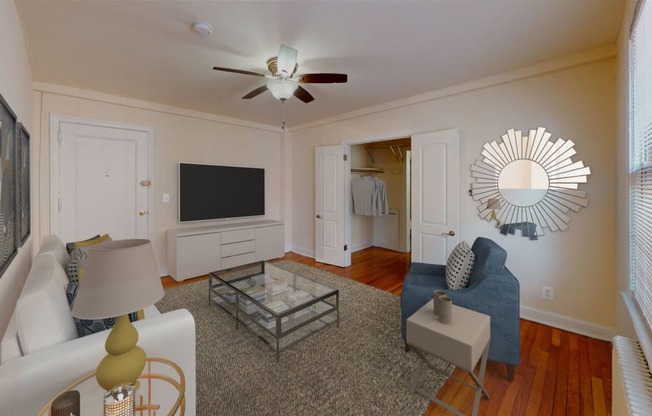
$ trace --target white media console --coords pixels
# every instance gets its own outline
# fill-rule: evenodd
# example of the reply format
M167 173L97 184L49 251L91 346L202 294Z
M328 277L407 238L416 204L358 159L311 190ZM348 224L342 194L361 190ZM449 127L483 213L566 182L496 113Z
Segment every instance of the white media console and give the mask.
M240 223L191 228L173 229L167 231L168 272L177 281L181 281L191 278L204 275L214 271L222 270L259 261L275 259L284 256L284 226L282 222L273 220L259 220Z

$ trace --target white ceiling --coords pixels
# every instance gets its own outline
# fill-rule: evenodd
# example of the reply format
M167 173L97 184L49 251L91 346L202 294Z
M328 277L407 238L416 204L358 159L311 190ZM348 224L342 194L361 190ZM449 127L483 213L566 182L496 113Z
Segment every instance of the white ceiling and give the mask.
M286 104L286 117L289 127L407 97L615 42L624 10L624 0L557 0L345 1L93 1L17 0L35 81L66 85L278 126L282 122L281 104L267 92L251 100L241 100L243 95L265 83L263 78L213 71L213 65L267 73L266 60L276 55L281 42L298 49L299 73L324 72L348 73L349 84L303 84L316 100L306 105L293 97ZM215 26L213 37L201 38L190 28L195 19L206 19Z

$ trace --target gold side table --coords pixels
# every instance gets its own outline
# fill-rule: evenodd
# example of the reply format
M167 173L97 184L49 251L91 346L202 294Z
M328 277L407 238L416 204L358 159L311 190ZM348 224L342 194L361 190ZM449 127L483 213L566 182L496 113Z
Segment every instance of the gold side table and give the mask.
M136 401L135 414L139 416L159 416L165 414L169 416L185 416L185 379L182 369L175 363L167 359L156 357L147 357L144 371L138 378L141 387L136 391L135 401ZM103 415L103 396L105 392L97 383L94 371L78 380L60 392L57 396L69 390L78 390L80 394L80 414L85 415ZM37 416L50 416L50 408L56 397L54 397L43 407ZM162 409L167 413L161 413Z

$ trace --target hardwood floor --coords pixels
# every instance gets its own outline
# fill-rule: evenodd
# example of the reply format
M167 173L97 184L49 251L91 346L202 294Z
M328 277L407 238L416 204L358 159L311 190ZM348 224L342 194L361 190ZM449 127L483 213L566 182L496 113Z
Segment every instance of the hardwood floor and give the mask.
M506 366L489 360L486 371L485 386L491 398L482 400L479 415L611 415L611 343L579 335L526 320L521 320L521 363L516 369L514 381L510 383L506 378ZM370 248L352 253L352 267L344 268L318 263L314 259L294 253L287 253L283 259L289 259L376 287L399 295L410 264L410 255L377 248ZM451 379L437 392L440 399L458 408L465 414L471 414L474 391ZM447 415L452 414L440 406L432 403L423 416ZM203 277L178 283L169 277L163 277L164 288L207 278ZM455 370L454 375L470 383L471 379L463 371Z

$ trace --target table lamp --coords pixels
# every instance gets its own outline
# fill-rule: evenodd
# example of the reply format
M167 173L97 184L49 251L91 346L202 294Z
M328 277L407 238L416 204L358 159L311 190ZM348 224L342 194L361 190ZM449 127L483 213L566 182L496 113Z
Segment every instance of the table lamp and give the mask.
M118 317L105 343L107 354L97 367L96 376L99 385L107 391L116 387L131 384L137 385L137 379L144 369L146 357L144 350L136 345L138 340L138 333L128 318L128 314L152 305L163 297L164 293L150 241L138 239L107 241L100 246L91 248L72 311L73 316L84 319L101 319Z

